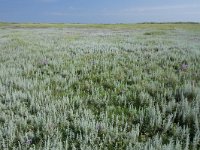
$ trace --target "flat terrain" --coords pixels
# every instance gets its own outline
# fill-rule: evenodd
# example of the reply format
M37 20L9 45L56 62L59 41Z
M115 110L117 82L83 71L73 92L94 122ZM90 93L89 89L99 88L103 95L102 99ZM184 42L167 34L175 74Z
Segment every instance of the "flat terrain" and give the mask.
M22 149L41 150L60 150L64 149L99 150L124 150L178 150L185 149L200 150L200 24L135 24L103 25L69 24L18 24L0 23L0 146L2 150Z

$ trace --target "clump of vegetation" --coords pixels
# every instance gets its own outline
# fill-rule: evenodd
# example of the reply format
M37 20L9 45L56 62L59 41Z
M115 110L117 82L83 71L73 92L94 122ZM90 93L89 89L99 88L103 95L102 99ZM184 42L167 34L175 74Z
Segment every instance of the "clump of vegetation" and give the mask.
M148 24L141 25L140 30L125 30L131 25L120 25L112 31L111 26L105 31L101 24L94 31L95 25L91 25L83 29L75 25L76 28L65 28L64 23L61 30L57 28L41 29L33 29L34 25L26 25L32 28L24 30L15 28L0 29L0 113L0 149L31 149L35 150L52 149L139 149L172 149L176 150L185 149L200 149L200 75L200 44L192 40L195 37L200 37L200 27L196 25L194 33L190 24L186 31L182 29L172 31L164 26L165 30L161 31L162 25L150 25L152 29L148 28ZM179 29L180 25L172 25ZM50 25L42 25L46 28Z
M145 32L144 35L150 35L154 36L159 35L163 35L167 34L163 31L152 31L150 32Z

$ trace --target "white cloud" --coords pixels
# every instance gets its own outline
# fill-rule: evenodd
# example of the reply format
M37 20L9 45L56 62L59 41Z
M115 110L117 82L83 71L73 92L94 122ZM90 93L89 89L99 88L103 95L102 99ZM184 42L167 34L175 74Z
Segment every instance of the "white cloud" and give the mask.
M166 11L164 12L168 11L185 11L183 10L188 11L192 10L196 9L194 10L198 9L200 13L200 6L198 5L172 5L174 6L170 5L168 6L161 6L145 7L135 7L122 10L121 13L134 13L132 12L137 13L135 12L139 13L154 12Z
M126 9L122 8L121 10L109 9L104 9L95 11L93 10L86 10L75 8L69 6L65 11L50 12L46 13L46 15L61 18L65 17L68 18L83 19L87 20L89 18L97 18L100 20L107 20L104 22L109 22L109 20L113 20L117 22L125 22L156 21L161 21L159 22L166 21L200 21L198 16L200 16L200 6L198 5L175 5L171 6L161 6L141 7L130 7Z
M53 16L65 16L72 15L70 13L58 12L52 12L48 13L45 13L45 14Z

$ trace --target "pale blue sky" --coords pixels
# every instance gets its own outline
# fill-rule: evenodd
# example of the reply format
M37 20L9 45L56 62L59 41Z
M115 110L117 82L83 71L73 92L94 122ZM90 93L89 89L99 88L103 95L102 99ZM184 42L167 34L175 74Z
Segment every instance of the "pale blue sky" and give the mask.
M146 22L153 21L151 22L185 21L189 21L200 22L200 0L0 0L0 21L11 22L50 22L55 23L59 22L64 23L127 23Z

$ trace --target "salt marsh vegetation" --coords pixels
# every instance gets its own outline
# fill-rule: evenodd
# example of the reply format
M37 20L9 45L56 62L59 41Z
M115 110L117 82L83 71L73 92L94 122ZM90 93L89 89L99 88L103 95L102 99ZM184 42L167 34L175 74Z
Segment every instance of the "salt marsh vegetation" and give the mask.
M72 149L91 150L105 149L149 150L160 149L165 150L200 149L200 25L160 25L156 24L140 28L138 24L134 27L122 25L105 28L101 26L83 27L77 26L44 28L14 27L5 26L0 28L0 143L0 149L5 150L17 149L54 150Z

